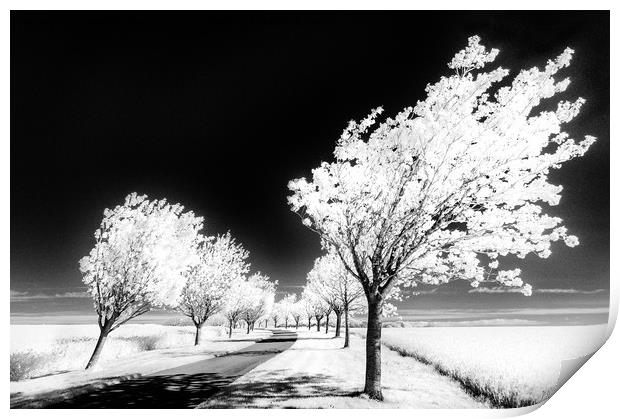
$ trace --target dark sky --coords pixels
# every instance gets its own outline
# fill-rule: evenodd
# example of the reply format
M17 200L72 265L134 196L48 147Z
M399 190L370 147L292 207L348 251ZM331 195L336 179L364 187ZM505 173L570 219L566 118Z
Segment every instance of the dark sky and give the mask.
M565 98L585 97L589 102L567 129L576 139L590 133L599 139L584 158L569 163L551 178L564 186L562 202L550 212L563 217L570 230L580 237L581 246L571 249L558 245L549 260L529 257L521 263L524 279L538 289L572 289L578 292L541 294L528 301L591 301L605 297L609 284L609 13L584 12L488 13L478 12L413 12L120 12L11 12L11 289L32 296L76 291L81 284L77 261L89 251L104 208L118 204L132 190L179 203L205 217L208 234L230 231L250 250L253 268L269 274L289 291L296 291L320 251L319 241L286 206L288 180L310 174L310 170L331 156L334 144L349 119L363 117L372 108L383 104L389 116L424 97L424 86L448 72L446 64L465 44L468 36L479 33L484 44L501 50L497 63L512 70L543 64L570 45L577 53L567 72L573 82ZM457 291L458 284L439 293L446 305L485 303L490 296ZM525 298L511 294L493 296L494 304L519 306Z

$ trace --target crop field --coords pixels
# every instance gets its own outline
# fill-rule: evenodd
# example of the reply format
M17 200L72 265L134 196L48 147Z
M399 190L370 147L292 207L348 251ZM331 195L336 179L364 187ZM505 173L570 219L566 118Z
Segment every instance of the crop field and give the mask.
M95 346L99 331L97 325L11 325L10 356L10 381L16 381L66 371L76 370L84 368ZM127 324L110 334L106 343L99 362L96 368L101 369L111 365L116 359L141 352L159 349L172 348L193 345L195 328L191 326L169 326L150 324ZM221 336L224 332L222 328L215 326L203 327L203 340Z
M557 388L563 361L582 357L596 351L605 341L607 324L582 326L500 327L449 327L382 329L383 344L405 356L410 356L433 366L440 372L457 380L472 393L489 399L493 405L500 407L518 407L538 403L545 400L553 394ZM366 332L362 329L356 329L354 333L362 335Z

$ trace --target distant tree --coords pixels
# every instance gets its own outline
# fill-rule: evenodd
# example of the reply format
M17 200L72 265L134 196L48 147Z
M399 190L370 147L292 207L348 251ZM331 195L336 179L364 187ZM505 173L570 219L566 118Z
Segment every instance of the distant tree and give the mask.
M295 329L298 329L302 318L306 314L305 310L304 301L300 299L300 300L296 301L293 305L291 313L291 316L295 323Z
M325 302L325 316L326 314L325 332L328 333L329 327L329 317L332 310L336 315L336 336L339 336L341 317L344 307L339 298L335 287L332 283L337 279L334 275L334 268L326 257L320 257L315 260L313 268L307 275L307 285L313 292L317 296Z
M316 259L313 268L308 275L308 285L316 295L320 296L333 310L336 315L336 337L340 336L342 314L344 314L345 320L345 338L344 347L348 347L350 339L349 332L349 316L350 312L359 310L362 306L361 302L364 292L359 281L349 273L338 256L338 255L332 252L320 257Z
M254 302L255 296L255 290L248 282L245 277L240 276L232 280L230 287L226 295L223 309L223 313L228 322L228 337L231 338L233 328L236 328L237 322L242 319L244 314Z
M178 307L179 311L190 318L196 327L195 345L199 344L202 327L209 318L223 309L226 295L232 281L248 272L250 266L246 261L250 254L228 233L214 238L208 238L203 241L198 250L199 259L185 274L187 281L183 289Z
M276 305L274 305L274 309L271 311L270 316L273 321L274 327L275 328L279 327L278 326L278 321L280 320L280 316L281 316L279 308L276 302Z
M307 300L307 296L304 292L300 301L301 308L303 309L303 313L307 319L307 322L308 330L310 330L312 325L312 318L313 318L315 314L315 310L314 306L311 301Z
M288 321L291 317L293 313L294 306L296 298L296 294L288 294L282 298L278 303L279 311L281 315L281 319L284 319L285 324L285 328L288 328Z
M317 331L320 331L320 327L321 321L325 315L326 312L329 308L328 304L310 287L309 288L307 284L304 288L302 295L302 299L306 302L306 309L307 313L312 313L312 316L315 318L316 322Z
M275 291L277 284L269 281L269 277L258 272L248 278L248 284L252 290L252 294L248 305L243 315L245 321L247 326L247 334L253 329L256 322L257 321L267 315L272 309L274 302Z
M569 79L556 80L557 71L569 65L573 51L567 48L557 59L548 61L545 67L521 71L511 83L500 84L509 72L501 67L484 73L483 68L495 60L499 50L487 51L474 35L466 48L458 52L447 66L455 72L426 87L427 98L382 122L376 122L383 110L378 107L360 122L351 121L337 142L333 161L323 163L313 171L311 180L297 179L289 183L291 208L301 216L303 224L319 234L327 251L333 248L347 269L362 284L368 304L368 324L366 344L366 378L364 392L373 399L381 399L381 315L391 290L422 283L438 285L462 278L476 288L480 283L494 281L506 286L519 288L525 295L531 295L531 286L522 282L519 269L498 270L498 257L512 255L522 258L532 253L544 259L551 254L551 243L562 240L570 247L578 245L578 238L568 234L560 218L545 214L546 205L558 205L562 188L549 182L550 171L585 153L595 140L590 136L577 143L561 128L578 114L584 99L541 105L542 101L567 90Z
M158 306L175 306L185 283L184 274L196 260L203 219L190 212L184 212L184 207L178 204L169 204L164 200L148 200L146 195L132 193L125 198L125 202L112 209L105 209L100 226L95 232L95 246L88 255L80 259L80 270L89 293L92 297L97 315L100 334L93 353L85 368L90 368L96 364L108 335L126 322Z

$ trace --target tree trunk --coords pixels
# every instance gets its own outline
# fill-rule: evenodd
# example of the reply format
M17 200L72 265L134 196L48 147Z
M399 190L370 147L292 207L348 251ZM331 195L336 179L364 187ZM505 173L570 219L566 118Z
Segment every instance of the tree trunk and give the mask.
M233 321L231 320L229 320L229 336L227 337L231 338L232 337Z
M247 334L251 333L250 332L250 322L246 322L247 324Z
M296 321L295 329L298 330L299 324L299 319L297 320Z
M368 320L366 342L366 364L365 385L364 392L372 399L379 400L383 400L381 385L381 329L382 325L381 314L381 301L376 297L372 296L368 298Z
M100 334L93 353L86 366L85 369L88 369L96 365L108 335L110 327L106 326L100 330Z
M329 323L329 319L330 315L328 314L326 317L325 327L325 331L326 335L328 333Z
M346 307L345 310L344 315L345 313L345 335L344 348L348 348L349 346L349 314L348 307Z
M315 316L317 323L317 331L321 332L320 331L320 321L322 317L323 316L318 317L320 316Z
M342 312L338 311L337 313L336 311L336 326L335 337L340 337L341 335L341 322Z
M274 328L277 328L277 322L274 318Z
M311 328L311 318L313 317L309 316L308 319L308 330L312 329Z
M201 333L202 325L204 324L196 324L195 342L195 346L199 345L201 338Z

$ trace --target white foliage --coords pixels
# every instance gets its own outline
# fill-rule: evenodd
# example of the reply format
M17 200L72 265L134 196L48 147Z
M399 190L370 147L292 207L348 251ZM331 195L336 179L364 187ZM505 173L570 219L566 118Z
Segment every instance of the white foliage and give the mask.
M559 204L562 187L549 182L548 175L567 161L584 154L595 140L591 135L580 141L572 140L562 127L579 113L583 99L558 103L555 111L534 111L542 101L566 90L570 80L557 78L558 72L569 65L573 52L569 47L542 69L536 67L521 71L510 83L506 83L493 94L490 90L504 80L509 72L501 67L485 72L483 68L493 62L499 51L488 51L472 36L466 49L458 52L449 65L456 73L428 86L426 99L380 122L381 108L374 109L362 122L351 121L337 142L333 162L324 162L312 172L312 178L291 180L289 204L308 227L319 233L326 249L334 248L347 268L373 296L383 299L394 289L419 283L439 285L457 279L466 279L474 286L486 281L493 281L531 293L531 287L522 281L518 271L487 269L489 260L496 269L498 256L515 255L522 258L531 253L546 258L551 254L551 242L563 241L569 246L578 245L577 238L568 234L560 218L545 214L545 207Z
M197 325L202 325L208 318L222 309L224 305L226 296L233 280L240 277L248 272L250 266L246 261L250 254L228 233L215 238L211 237L204 239L198 249L198 260L186 273L187 281L181 295L179 310L190 318Z
M96 244L89 254L80 260L80 268L85 283L94 301L94 306L99 318L100 327L108 327L113 330L128 320L147 311L156 306L176 305L185 282L184 274L197 258L196 250L201 237L198 232L202 229L203 219L194 215L191 211L184 212L184 207L178 204L169 204L164 200L148 200L146 196L133 193L126 197L124 204L105 210L103 220L94 235Z
M288 324L288 321L294 313L295 304L296 300L296 294L286 294L281 300L276 303L278 311L280 315L280 320Z
M231 279L230 286L225 298L223 309L223 314L228 320L230 324L234 324L241 319L244 313L251 308L255 301L255 289L248 282L246 278L240 275L239 277Z
M247 323L251 325L267 316L272 310L274 303L277 282L270 282L269 277L258 272L250 276L247 280L248 291L246 295L248 300L246 306L243 316Z
M307 284L304 288L302 295L302 299L304 302L304 307L307 316L318 316L319 318L323 316L331 310L331 308L327 302L317 293L315 289Z
M337 312L343 312L347 307L349 311L358 310L364 292L359 281L349 272L346 269L339 257L333 253L329 253L316 259L313 268L307 275L307 288L314 294L322 299Z

